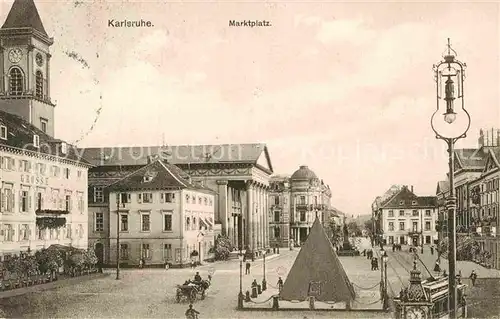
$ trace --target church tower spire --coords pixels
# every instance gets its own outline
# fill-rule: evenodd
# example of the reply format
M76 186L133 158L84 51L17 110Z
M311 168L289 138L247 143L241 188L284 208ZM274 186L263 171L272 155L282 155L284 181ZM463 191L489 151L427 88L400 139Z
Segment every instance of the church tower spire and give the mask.
M48 134L54 136L54 105L51 101L50 94L50 47L53 43L53 39L48 36L33 0L15 0L0 31L0 110L19 116Z

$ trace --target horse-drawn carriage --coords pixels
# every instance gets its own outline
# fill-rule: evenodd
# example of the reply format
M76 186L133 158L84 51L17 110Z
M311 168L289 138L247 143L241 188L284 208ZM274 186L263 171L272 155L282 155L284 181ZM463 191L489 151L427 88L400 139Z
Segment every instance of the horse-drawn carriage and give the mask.
M208 280L194 281L189 281L191 280L186 281L183 285L177 285L176 294L176 302L180 302L184 299L192 303L196 300L199 294L202 301L205 298L206 292L210 286L211 275Z

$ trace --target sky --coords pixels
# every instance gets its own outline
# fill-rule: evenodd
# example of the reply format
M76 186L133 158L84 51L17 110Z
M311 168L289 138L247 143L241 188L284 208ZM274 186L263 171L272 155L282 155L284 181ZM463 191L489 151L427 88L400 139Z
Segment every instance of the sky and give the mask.
M466 106L473 120L467 139L458 142L456 147L476 147L479 128L499 127L499 11L497 3L433 2L334 2L288 1L284 2L200 1L36 1L36 3L47 33L54 38L51 65L51 95L56 104L56 136L82 147L242 143L262 142L267 144L275 174L291 174L301 165L307 165L332 189L332 205L348 214L369 214L374 197L382 194L393 184L413 185L416 195L435 195L437 181L445 178L447 164L446 143L434 138L429 119L436 108L435 85L432 66L441 60L449 37L459 59L468 64L464 91ZM108 28L108 19L151 20L153 28ZM229 27L229 20L269 20L270 27ZM13 0L0 0L0 21L4 21Z

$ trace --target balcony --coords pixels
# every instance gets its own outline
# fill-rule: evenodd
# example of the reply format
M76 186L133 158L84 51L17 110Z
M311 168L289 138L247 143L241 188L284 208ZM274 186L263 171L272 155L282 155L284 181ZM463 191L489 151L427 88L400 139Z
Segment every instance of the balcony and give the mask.
M297 205L296 203L296 208L299 209L304 209L308 210L312 209L312 206L314 205L311 205L303 203L298 203Z
M61 210L43 209L37 209L35 212L37 216L54 215L62 215L69 214L70 212L66 210Z

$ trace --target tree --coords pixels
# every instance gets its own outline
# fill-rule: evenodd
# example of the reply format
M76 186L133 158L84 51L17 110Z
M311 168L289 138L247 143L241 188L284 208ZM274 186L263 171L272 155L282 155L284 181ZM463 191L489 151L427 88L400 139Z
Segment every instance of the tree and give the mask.
M214 244L215 248L214 251L216 260L227 260L229 257L229 255L232 250L232 246L230 241L228 237L226 236L219 235L216 239Z
M326 229L326 231L333 245L340 244L342 243L343 239L341 225L337 223L335 219L331 218L328 222Z
M85 260L85 266L87 269L91 269L94 268L98 261L98 259L93 248L89 248L84 254Z
M364 222L364 228L367 232L367 235L371 237L375 234L374 227L373 219L369 219Z
M351 236L355 236L357 237L362 235L362 234L361 230L358 224L354 221L350 221L347 225L349 235Z

